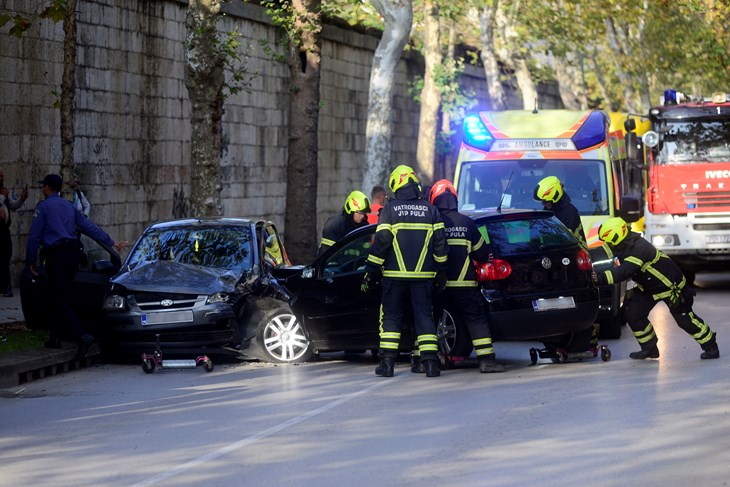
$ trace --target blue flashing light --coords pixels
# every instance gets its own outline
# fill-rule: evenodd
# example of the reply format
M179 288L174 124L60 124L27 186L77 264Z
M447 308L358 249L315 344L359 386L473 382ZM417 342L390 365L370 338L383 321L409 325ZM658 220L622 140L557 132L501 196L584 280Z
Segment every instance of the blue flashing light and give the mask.
M478 114L472 114L465 117L463 125L464 129L464 142L469 145L479 149L489 150L494 140L493 136L488 130Z
M571 139L575 145L577 150L582 150L596 145L606 140L607 134L607 129L609 125L607 115L601 111L593 111Z
M676 105L678 102L677 94L676 90L670 89L668 89L664 91L664 105Z

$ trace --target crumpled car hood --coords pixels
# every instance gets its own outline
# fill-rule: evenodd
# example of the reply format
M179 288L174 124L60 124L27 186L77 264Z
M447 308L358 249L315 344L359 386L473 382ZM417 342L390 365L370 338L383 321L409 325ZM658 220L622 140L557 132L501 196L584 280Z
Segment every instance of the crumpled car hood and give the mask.
M236 285L241 277L240 271L203 267L187 264L182 264L170 261L152 261L141 263L133 268L113 278L111 282L121 285L132 291L168 292L186 294L213 294L219 292L233 293L236 289Z

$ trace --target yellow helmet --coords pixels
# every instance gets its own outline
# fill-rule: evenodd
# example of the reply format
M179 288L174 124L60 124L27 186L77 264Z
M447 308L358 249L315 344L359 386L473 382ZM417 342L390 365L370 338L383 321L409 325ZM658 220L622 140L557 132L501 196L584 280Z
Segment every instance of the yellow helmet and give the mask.
M625 239L629 232L626 222L620 217L614 217L606 220L602 223L599 229L599 238L603 241L613 246L617 245Z
M412 168L406 165L400 165L394 169L389 178L389 186L392 192L394 193L401 188L410 182L415 182L416 184L420 184L417 176Z
M562 184L558 178L554 176L549 176L542 179L536 186L534 190L533 197L536 201L540 201L556 203L562 198L563 192Z
M367 213L371 212L370 201L368 198L363 192L359 191L352 191L345 200L344 207L346 214L352 214L358 212L362 212Z

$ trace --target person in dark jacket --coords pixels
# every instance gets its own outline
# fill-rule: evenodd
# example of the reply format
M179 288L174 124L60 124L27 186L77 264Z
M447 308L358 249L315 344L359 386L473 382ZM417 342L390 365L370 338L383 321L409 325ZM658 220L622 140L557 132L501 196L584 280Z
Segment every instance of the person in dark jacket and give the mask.
M716 333L712 331L705 321L693 312L692 307L695 293L678 266L665 254L657 249L639 234L630 231L625 221L619 217L613 217L603 222L599 229L599 238L612 249L619 265L601 273L593 273L594 280L600 284L611 284L632 278L636 285L625 304L628 323L642 349L629 355L633 359L659 358L658 339L654 329L648 317L649 313L659 301L663 301L680 328L694 338L702 348L701 359L719 359L719 350L716 340Z
M382 320L380 330L380 363L375 370L376 374L385 377L393 377L395 360L398 354L404 308L410 295L410 305L413 310L418 347L427 377L436 377L440 375L437 356L438 346L432 308L432 294L442 290L446 283L448 251L443 222L437 209L423 198L422 190L415 172L409 166L401 165L392 172L389 179L389 186L395 197L386 203L381 212L373 243L367 261L362 290L367 293L370 280L382 272Z
M495 362L495 355L482 295L479 291L475 268L473 261L486 262L491 257L489 248L474 221L469 217L458 212L458 195L451 181L443 179L433 184L428 199L439 211L444 223L444 229L449 249L447 277L444 293L440 295L444 300L453 304L455 309L461 313L469 331L476 354L480 372L485 373L504 372L504 366Z
M553 211L555 215L573 234L580 243L585 247L586 241L581 221L579 212L575 206L573 205L569 196L564 190L561 182L556 176L548 176L540 181L536 186L534 190L533 196L536 201L541 201L545 209Z
M26 264L33 275L37 276L38 272L36 264L39 250L43 246L51 308L58 321L53 322L47 347L60 348L60 337L64 331L72 334L79 342L76 359L83 359L94 339L84 328L71 305L72 301L69 290L78 270L81 246L76 233L77 228L83 233L95 240L115 248L120 249L126 245L125 241L116 242L68 201L59 196L63 181L59 175L49 173L41 183L45 199L36 206L31 224L26 253Z
M370 200L362 191L353 191L347 197L341 214L330 217L325 224L323 229L321 242L318 251L319 256L328 248L351 231L355 229L368 224L367 217L371 210Z

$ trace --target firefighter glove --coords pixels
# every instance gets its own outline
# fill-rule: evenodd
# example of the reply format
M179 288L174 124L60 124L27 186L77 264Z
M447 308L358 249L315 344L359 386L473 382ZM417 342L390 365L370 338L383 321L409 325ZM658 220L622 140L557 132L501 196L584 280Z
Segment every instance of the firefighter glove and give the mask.
M361 292L364 293L368 293L370 288L371 276L369 272L366 272L364 275L363 280L361 284Z
M447 279L447 274L445 270L440 270L436 272L435 283L435 292L440 293L445 290Z

